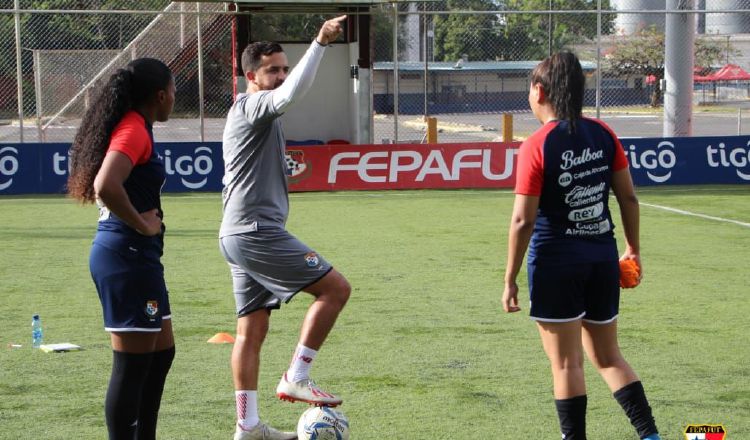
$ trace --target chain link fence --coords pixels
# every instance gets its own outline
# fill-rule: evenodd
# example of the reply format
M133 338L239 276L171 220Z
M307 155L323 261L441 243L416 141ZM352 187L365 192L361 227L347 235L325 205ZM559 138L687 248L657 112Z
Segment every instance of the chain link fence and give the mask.
M26 10L16 15L4 12L0 16L0 112L3 124L0 128L0 142L71 142L86 108L110 75L133 59L140 57L153 57L165 61L174 73L177 92L173 119L165 124L170 128L167 141L187 141L220 139L221 129L207 122L222 119L232 101L233 85L231 41L232 15L226 13L226 5L222 3L188 3L157 1L113 1L90 0L71 2L55 2L53 7L76 9ZM43 2L21 1L21 9L37 7ZM14 46L16 26L20 37L20 55Z
M438 142L500 141L502 114L513 114L513 137L521 140L539 126L528 109L528 79L531 69L552 51L571 50L579 54L587 79L585 114L603 118L622 136L661 136L663 124L661 88L664 60L664 1L640 2L640 10L613 9L612 2L579 0L446 0L425 2L399 2L376 5L371 9L372 129L374 143L425 141L426 116L438 118ZM235 92L232 49L237 22L232 3L113 0L42 1L22 0L17 11L12 0L0 0L0 142L71 142L87 104L110 74L134 58L148 56L165 60L175 75L178 99L169 122L156 125L159 141L220 141L226 113ZM750 3L743 0L727 2L715 13L718 2L695 0L701 12L697 14L695 54L696 60L693 135L727 135L750 131L742 111L750 96L750 79L722 79L716 76L726 64L750 71ZM249 20L249 40L308 41L330 14L252 11L239 13Z
M665 1L619 2L619 11L604 0L600 11L596 1L551 0L505 1L500 9L498 2L473 0L379 5L375 14L375 29L387 29L393 36L376 39L373 79L373 105L376 142L420 142L426 138L426 117L437 118L439 142L492 141L501 140L503 113L513 114L513 139L523 139L539 126L528 107L529 74L536 64L551 53L568 49L579 55L587 78L584 114L603 118L623 137L661 136L663 131L662 85L664 76ZM694 94L693 136L743 134L743 107L750 106L750 77L738 80L710 80L701 82L697 79L715 74L728 64L750 71L750 11L730 8L750 8L750 2L739 0L730 2L697 1L695 50L696 78Z

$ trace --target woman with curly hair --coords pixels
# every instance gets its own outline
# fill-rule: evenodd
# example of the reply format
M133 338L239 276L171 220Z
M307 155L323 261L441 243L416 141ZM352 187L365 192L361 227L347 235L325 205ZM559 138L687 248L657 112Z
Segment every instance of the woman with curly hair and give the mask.
M105 417L110 439L154 439L163 387L175 353L169 302L162 263L164 226L160 198L160 191L165 179L164 159L154 150L152 123L166 121L172 110L175 98L175 85L171 71L162 61L143 57L133 61L112 75L84 116L70 151L71 165L68 187L69 195L82 203L97 203L100 209L99 221L89 260L90 270L102 305L105 330L109 332L113 351L113 365L105 402Z

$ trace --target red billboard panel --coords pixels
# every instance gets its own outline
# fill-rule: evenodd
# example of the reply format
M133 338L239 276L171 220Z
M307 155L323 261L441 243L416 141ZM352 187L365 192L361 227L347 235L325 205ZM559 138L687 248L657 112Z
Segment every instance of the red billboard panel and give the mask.
M505 188L513 188L515 181L515 167L517 150L520 143L485 142L487 143L445 144L323 145L319 146L288 146L287 151L287 161L290 169L289 186L290 191L379 190L390 189Z

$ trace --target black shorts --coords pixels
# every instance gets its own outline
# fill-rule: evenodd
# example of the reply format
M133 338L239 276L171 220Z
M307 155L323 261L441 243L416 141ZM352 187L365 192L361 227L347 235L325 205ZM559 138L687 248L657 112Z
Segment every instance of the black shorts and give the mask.
M604 324L614 321L618 315L620 290L619 283L619 262L615 261L561 265L527 265L531 301L530 314L532 319L544 322L567 322L581 319L593 323Z

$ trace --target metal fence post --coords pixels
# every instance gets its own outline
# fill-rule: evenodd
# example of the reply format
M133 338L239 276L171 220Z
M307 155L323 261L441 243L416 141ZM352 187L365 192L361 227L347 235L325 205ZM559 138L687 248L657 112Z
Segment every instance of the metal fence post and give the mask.
M42 87L41 80L41 63L39 50L32 50L33 56L34 84L36 101L35 99L37 124L38 136L39 142L45 142L45 131L43 124L42 92L41 91Z
M200 141L205 143L205 138L204 89L204 75L203 52L202 38L201 15L201 3L196 1L196 6L198 14L196 15L197 31L197 44L198 78L199 106L200 136Z
M19 123L19 139L20 143L24 143L23 124L24 119L23 98L22 60L21 51L20 16L20 0L14 0L15 43L16 51L16 68L17 90L17 99Z
M424 94L424 116L426 119L429 115L428 104L428 65L427 48L428 38L427 21L426 6L427 2L423 2L423 48L422 55L424 58L424 82L423 86Z
M737 134L738 136L742 134L742 107L738 107L737 122Z
M596 53L597 63L596 76L596 92L595 96L596 118L600 120L601 94L601 81L602 77L601 70L602 72L601 57L601 37L602 19L601 0L598 0L597 5L597 30Z
M398 143L398 138L399 92L399 74L398 51L398 2L392 2L393 12L393 56L394 60L393 64L394 84L394 92L393 102L394 106L393 110L394 120L394 125L393 144Z

